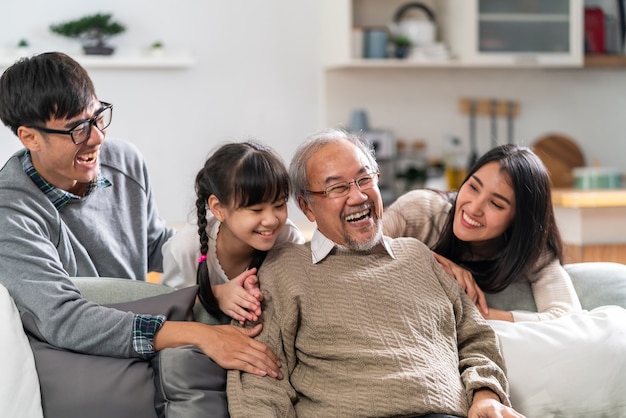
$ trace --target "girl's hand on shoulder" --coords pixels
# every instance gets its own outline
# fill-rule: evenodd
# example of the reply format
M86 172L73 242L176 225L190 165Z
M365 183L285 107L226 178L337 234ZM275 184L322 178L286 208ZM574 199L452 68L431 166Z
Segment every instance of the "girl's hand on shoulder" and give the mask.
M261 311L260 306L260 302L254 294L254 285L250 284L246 285L252 289L249 291L244 288L244 283L248 280L252 283L258 283L255 273L257 269L252 269L244 272L238 276L226 283L218 285L212 287L215 296L219 304L220 310L243 325L246 321L257 321ZM253 275L255 279L250 279Z
M254 274L246 277L244 281L243 286L246 291L253 296L260 302L263 300L263 297L259 287L258 275ZM256 274L256 267L248 271L254 270ZM260 312L256 315L260 315Z
M433 252L436 259L446 272L457 281L468 296L477 306L482 315L486 318L489 314L489 310L484 293L477 284L470 272L443 256Z

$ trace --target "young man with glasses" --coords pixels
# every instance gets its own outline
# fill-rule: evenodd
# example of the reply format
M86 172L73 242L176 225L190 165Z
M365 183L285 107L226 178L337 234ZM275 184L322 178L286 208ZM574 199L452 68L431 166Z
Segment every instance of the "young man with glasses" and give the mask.
M230 326L210 326L198 323L169 321L163 316L126 312L97 305L84 299L69 277L113 277L144 280L148 271L162 271L161 247L174 233L158 215L144 161L134 146L127 142L104 138L112 119L113 105L98 99L93 85L85 69L67 55L59 53L45 53L33 57L21 59L5 71L0 79L0 118L15 134L25 147L8 160L0 173L0 284L7 288L21 314L32 317L43 339L53 346L80 353L117 358L151 358L159 350L187 345L195 345L222 367L240 369L248 372L279 377L276 357L263 345L251 339L260 329L246 331Z
M508 386L495 334L456 281L445 273L426 246L412 238L389 239L382 234L383 203L377 184L378 168L371 151L356 137L337 130L327 130L314 135L300 145L289 165L293 196L308 219L318 225L310 244L283 244L271 250L259 272L259 281L264 297L262 321L265 327L257 339L268 344L279 355L285 379L263 379L229 370L228 383L229 410L232 418L244 417L345 416L359 417L382 416L423 417L523 417L509 406Z

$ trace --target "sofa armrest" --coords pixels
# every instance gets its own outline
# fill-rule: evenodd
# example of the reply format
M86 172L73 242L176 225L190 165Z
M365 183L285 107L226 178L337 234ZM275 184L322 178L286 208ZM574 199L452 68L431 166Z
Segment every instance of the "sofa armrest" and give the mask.
M612 262L585 262L579 263L568 264L564 266L571 278L574 286L578 295L583 309L590 310L600 306L611 305L615 305L626 308L626 265Z
M583 309L590 310L600 306L615 305L626 308L626 265L612 262L583 262L563 265L570 276L575 289L578 295ZM537 311L530 285L527 281L519 281L514 283L501 292L494 294L486 294L488 305L494 308L506 310L524 310L533 312Z
M159 284L127 279L98 277L75 277L71 279L79 289L84 298L99 304L110 304L127 302L168 293L174 291L175 289Z

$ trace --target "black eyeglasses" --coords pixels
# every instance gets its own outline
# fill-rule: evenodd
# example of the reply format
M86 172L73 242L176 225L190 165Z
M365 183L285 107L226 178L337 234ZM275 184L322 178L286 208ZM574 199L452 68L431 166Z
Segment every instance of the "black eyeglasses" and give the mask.
M328 186L324 191L315 191L307 190L304 192L311 194L323 196L330 198L339 198L348 195L351 185L354 184L361 191L370 189L374 187L378 184L379 172L369 173L361 177L348 181L341 182Z
M68 130L60 130L37 126L31 126L29 127L44 132L49 133L70 135L72 142L77 145L81 144L89 139L91 134L92 126L94 126L101 131L103 131L110 125L112 118L112 104L100 101L102 108L96 112L94 116L90 119L80 121L72 128Z

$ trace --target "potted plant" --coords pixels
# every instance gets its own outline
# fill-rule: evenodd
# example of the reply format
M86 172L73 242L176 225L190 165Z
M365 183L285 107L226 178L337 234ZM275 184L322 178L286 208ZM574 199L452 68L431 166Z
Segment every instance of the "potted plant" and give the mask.
M18 42L16 46L17 52L20 57L29 55L30 51L29 47L31 46L26 38L21 38Z
M392 38L392 41L395 47L394 52L394 56L401 59L407 57L409 50L411 46L411 42L407 36L403 35L397 35Z
M106 45L107 38L124 32L126 28L121 24L111 20L112 14L99 14L90 15L77 19L58 24L54 24L49 27L51 31L60 35L72 38L80 38L83 43L83 47L85 54L105 55L111 55L114 51L113 47Z
M154 41L150 46L149 50L151 55L157 57L159 57L163 55L164 46L163 42L159 41Z

